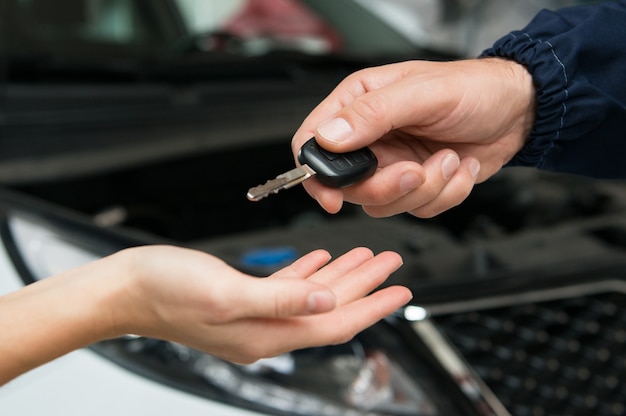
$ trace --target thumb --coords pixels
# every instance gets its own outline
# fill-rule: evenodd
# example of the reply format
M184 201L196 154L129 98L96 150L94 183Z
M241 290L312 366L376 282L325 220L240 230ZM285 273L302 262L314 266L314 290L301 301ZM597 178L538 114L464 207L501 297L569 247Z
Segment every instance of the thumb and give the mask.
M366 93L357 97L338 111L330 118L318 125L315 131L316 139L323 147L336 152L344 152L367 146L391 131L417 122L415 96L410 90L410 86L400 85L404 83L396 83Z
M335 308L337 302L334 293L325 286L305 280L287 280L255 279L255 283L244 286L240 292L237 302L242 306L238 314L242 317L256 318L282 318L327 312Z

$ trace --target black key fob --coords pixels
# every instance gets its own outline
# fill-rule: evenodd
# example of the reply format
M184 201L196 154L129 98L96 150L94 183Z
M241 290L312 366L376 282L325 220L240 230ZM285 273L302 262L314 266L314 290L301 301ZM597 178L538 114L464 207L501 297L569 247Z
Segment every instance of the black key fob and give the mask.
M334 153L326 150L319 146L313 137L300 148L298 155L298 160L302 165L306 164L316 172L315 178L323 184L329 187L339 188L349 186L361 181L373 175L377 168L378 164L377 158L371 150L367 147L345 153Z

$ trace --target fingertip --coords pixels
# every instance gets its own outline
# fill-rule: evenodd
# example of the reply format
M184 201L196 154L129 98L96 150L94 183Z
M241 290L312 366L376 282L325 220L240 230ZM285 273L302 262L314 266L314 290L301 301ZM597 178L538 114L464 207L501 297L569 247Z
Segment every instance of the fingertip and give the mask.
M349 255L350 255L361 258L365 261L365 259L370 259L374 257L375 257L374 253L371 248L364 246L358 246L351 249L347 252L344 254Z
M313 255L318 256L326 261L326 262L330 260L332 257L331 253L328 250L321 248L317 249L315 249L311 251L308 255Z
M407 287L405 286L395 285L397 286L390 286L390 287L395 289L396 291L396 295L403 305L405 305L413 299L413 294L411 290Z
M325 193L318 194L315 198L319 205L326 211L331 214L335 214L339 212L343 205L343 197L341 193L331 192L323 192Z
M378 257L382 257L384 256L389 257L389 261L397 262L400 267L403 263L403 259L401 255L398 252L390 250L385 250L387 251L383 251L378 254Z
M450 179L460 166L460 159L456 153L450 153L443 157L441 168L441 171L444 178L446 180Z
M390 251L384 253L388 256L391 256L391 258L388 262L393 264L393 270L388 274L390 274L398 270L402 267L404 263L403 259L399 253Z
M412 300L413 296L412 292L407 287L398 285L386 287L375 292L368 296L367 302L371 305L369 309L379 320L408 304Z
M389 286L382 290L386 291L390 299L394 304L396 309L404 306L408 304L413 298L413 293L408 287L399 285L392 285L394 286Z
M334 214L338 213L341 209L343 204L342 201L332 201L326 202L318 201L319 205L326 211L330 214Z
M468 163L468 168L472 177L476 180L480 171L480 167L481 169L480 163L477 159L473 158L472 157Z

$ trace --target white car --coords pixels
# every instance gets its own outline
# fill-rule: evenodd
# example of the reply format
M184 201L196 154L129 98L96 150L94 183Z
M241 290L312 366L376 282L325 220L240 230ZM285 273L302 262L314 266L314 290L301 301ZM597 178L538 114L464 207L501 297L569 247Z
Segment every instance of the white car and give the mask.
M435 381L446 376L428 369L423 363L411 363L415 370L431 377L413 381L404 361L412 356L405 346L396 345L392 330L395 326L391 321L376 325L345 345L297 351L244 366L236 365L180 345L160 340L131 336L102 342L72 353L28 373L0 388L0 406L4 414L23 415L44 411L68 415L77 414L104 415L112 412L126 414L169 414L177 411L187 415L214 414L224 415L281 414L301 415L416 414L424 415L449 414L457 405L435 404L433 397L438 395ZM0 294L16 290L24 285L95 259L127 246L149 243L150 239L138 238L131 233L103 229L82 216L3 189L0 193L0 209L2 213L2 248L0 256L1 283ZM269 258L277 258L278 248L264 244L265 255L243 252L249 268L251 259L263 257L262 266L267 268ZM426 319L423 308L412 306L405 311L407 315L389 318L407 322Z
M60 414L65 415L386 415L621 415L625 412L626 242L626 185L510 168L478 187L464 204L429 221L406 216L374 220L348 204L338 215L326 215L300 187L254 204L245 198L246 189L293 167L289 139L305 115L342 77L360 67L409 58L455 59L461 56L419 45L358 3L338 0L276 1L73 0L65 2L16 0L2 2L0 57L0 295L131 245L167 242L211 252L242 271L263 277L312 249L324 247L336 256L358 245L400 252L405 262L388 283L408 285L414 293L413 303L342 345L301 350L242 367L167 341L130 336L101 342L59 358L0 387L0 415Z

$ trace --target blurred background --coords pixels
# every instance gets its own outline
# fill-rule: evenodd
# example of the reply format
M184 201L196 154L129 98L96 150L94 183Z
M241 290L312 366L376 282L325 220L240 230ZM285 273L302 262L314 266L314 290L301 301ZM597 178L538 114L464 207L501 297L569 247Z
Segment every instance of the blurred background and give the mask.
M298 186L254 204L245 198L248 189L294 167L289 140L309 111L345 76L361 68L409 59L452 60L475 56L509 31L522 28L541 8L556 9L594 1L535 0L0 0L0 242L0 294L131 245L169 242L213 253L242 271L263 278L311 250L324 247L336 257L355 246L400 252L405 264L388 281L409 286L415 295L412 304L343 345L297 351L249 366L238 366L180 345L131 335L90 346L0 389L0 414L14 415L48 413L71 415L139 414L300 415L624 415L626 394L625 313L626 185L621 181L604 181L519 168L508 168L476 188L464 204L429 220L404 215L374 220L349 203L337 215L328 215Z

